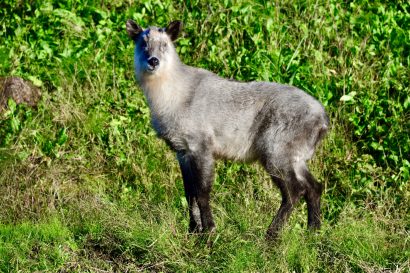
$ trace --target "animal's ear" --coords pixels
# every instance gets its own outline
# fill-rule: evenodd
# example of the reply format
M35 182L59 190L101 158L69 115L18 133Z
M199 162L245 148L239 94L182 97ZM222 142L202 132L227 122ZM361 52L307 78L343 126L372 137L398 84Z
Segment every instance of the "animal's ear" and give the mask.
M172 41L175 41L178 37L182 29L182 22L180 21L173 21L167 26L165 30L166 32L169 36Z
M126 25L126 29L129 36L132 40L136 40L137 36L144 30L132 20L127 20Z

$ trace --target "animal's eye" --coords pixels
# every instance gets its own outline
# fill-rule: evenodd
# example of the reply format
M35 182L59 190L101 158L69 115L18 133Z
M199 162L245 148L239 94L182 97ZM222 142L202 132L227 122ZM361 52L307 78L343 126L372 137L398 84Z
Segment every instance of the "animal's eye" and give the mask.
M162 51L165 51L167 47L167 43L161 43L161 47L160 45Z
M143 51L147 51L148 49L147 43L145 41L143 44L142 42L141 48Z

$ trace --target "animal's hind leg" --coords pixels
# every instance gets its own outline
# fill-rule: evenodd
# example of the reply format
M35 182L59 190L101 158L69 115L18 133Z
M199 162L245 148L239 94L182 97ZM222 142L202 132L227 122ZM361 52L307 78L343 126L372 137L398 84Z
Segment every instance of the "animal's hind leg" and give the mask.
M271 239L275 239L289 217L295 205L304 194L305 190L304 185L299 182L294 171L291 168L287 170L278 171L274 165L269 162L261 162L270 174L273 181L279 189L281 193L282 197L281 205L268 229L267 234L267 238Z
M316 181L316 180L306 167L303 171L303 177L305 178L308 185L307 190L304 197L307 203L308 215L308 227L314 229L320 228L321 222L320 200L323 188L321 184Z

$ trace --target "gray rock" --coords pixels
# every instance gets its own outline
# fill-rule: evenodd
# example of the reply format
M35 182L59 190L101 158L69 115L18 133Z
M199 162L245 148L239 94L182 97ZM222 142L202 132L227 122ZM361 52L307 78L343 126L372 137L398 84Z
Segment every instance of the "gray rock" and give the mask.
M7 108L7 103L9 98L11 98L18 104L25 104L32 107L36 106L41 96L40 90L30 82L18 77L0 77L0 111L1 111Z

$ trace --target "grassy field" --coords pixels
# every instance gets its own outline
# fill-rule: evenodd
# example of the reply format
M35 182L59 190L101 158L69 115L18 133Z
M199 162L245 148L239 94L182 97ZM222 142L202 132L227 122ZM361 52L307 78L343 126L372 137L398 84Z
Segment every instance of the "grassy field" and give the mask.
M143 4L138 1L27 1L5 0L0 3L0 76L16 75L31 80L41 89L43 96L37 110L10 102L8 110L0 114L0 272L410 272L410 17L410 4L406 1L249 1L147 1ZM184 21L184 35L175 43L184 63L208 69L222 76L244 81L261 80L291 84L305 90L323 103L331 118L331 130L309 166L325 187L323 202L323 227L317 234L306 231L307 220L306 203L300 203L276 243L265 242L264 234L281 202L279 193L261 166L219 161L212 197L217 232L209 237L187 234L188 216L181 177L175 156L151 129L149 110L133 76L133 45L125 32L125 21L131 17L142 26L165 25L175 18Z

